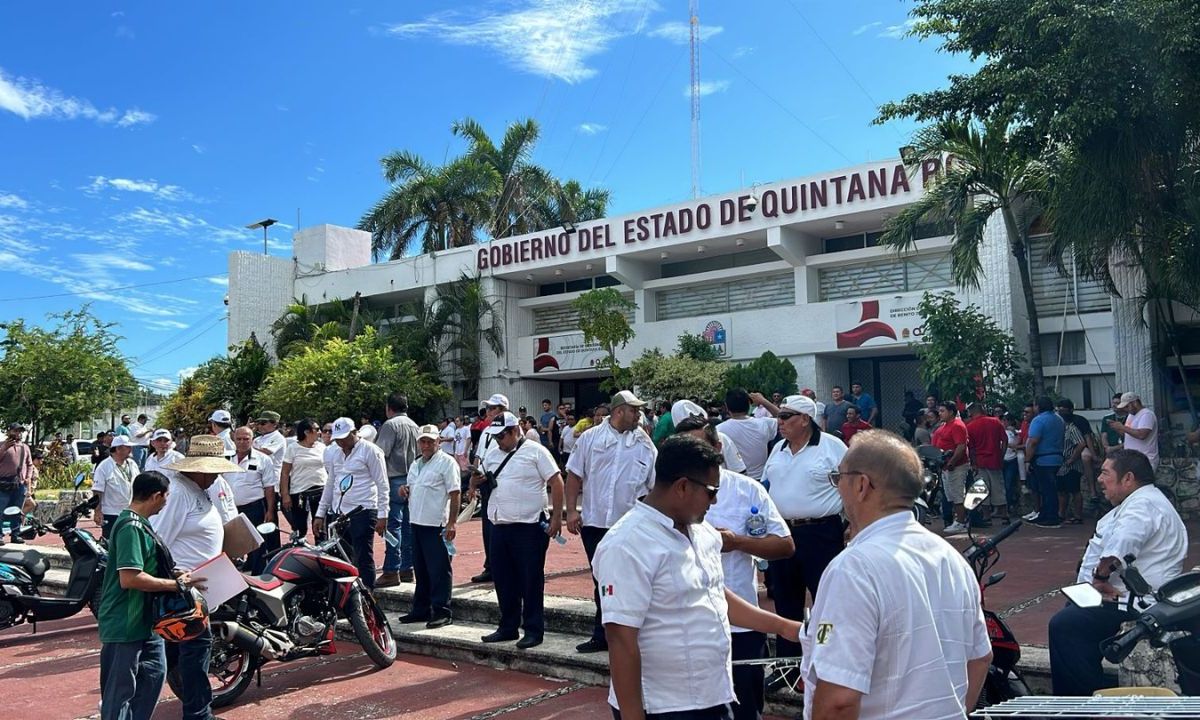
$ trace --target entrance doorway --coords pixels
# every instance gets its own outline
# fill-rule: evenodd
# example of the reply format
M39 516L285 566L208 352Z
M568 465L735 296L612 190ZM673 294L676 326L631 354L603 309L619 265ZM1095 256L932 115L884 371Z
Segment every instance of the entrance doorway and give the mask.
M581 413L609 401L610 397L602 391L599 386L603 378L580 378L582 379L564 380L559 382L559 397L564 400L572 399L574 412L577 419L582 419Z
M903 435L906 425L903 416L905 390L912 391L917 400L924 402L925 392L920 375L920 362L913 354L868 358L850 358L849 365L851 382L862 382L865 391L875 399L879 407L878 426Z

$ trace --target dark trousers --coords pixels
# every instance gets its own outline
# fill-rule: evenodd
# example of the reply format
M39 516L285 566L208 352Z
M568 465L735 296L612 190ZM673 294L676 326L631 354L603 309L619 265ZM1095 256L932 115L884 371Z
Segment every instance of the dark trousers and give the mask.
M491 559L492 533L493 534L494 525L488 518L488 508L491 491L487 485L484 485L479 488L480 498L480 508L482 523L482 532L484 555L483 572L490 572L492 568Z
M323 490L318 488L300 493L289 495L292 509L288 514L288 520L293 530L303 537L307 535L310 520L315 518Z
M1020 499L1018 459L1004 461L1003 468L1003 476L1004 482L1006 503L1009 507L1009 512L1010 516L1016 515L1019 508Z
M1045 466L1033 465L1030 469L1035 488L1040 495L1041 505L1039 509L1038 522L1056 523L1061 521L1058 512L1057 477L1058 466Z
M118 516L119 515L103 515L103 521L101 529L101 537L106 540L109 539L111 530Z
M770 566L774 585L773 594L776 614L792 620L803 621L804 615L806 590L816 597L820 578L826 567L843 548L843 527L839 516L834 516L829 519L815 523L790 525L797 552L790 558L770 562ZM780 657L797 657L801 655L800 644L781 638L776 638L776 654Z
M582 526L580 531L582 541L589 564L589 569L592 569L592 563L597 547L609 529L605 528ZM592 640L606 644L606 636L602 622L598 584L593 574L594 600L596 609L592 634Z
M491 568L501 616L498 630L504 634L516 633L520 625L528 634L538 637L544 635L544 565L549 538L538 523L506 523L494 525L492 533L492 549Z
M15 477L3 478L7 483L11 483L12 490L0 490L0 512L10 507L16 507L18 511L22 509L26 495L27 489L25 485L17 481ZM17 539L22 522L21 516L15 516L13 522L8 527L11 539ZM0 541L4 540L1 532L0 534Z
M407 474L389 477L389 509L387 525L388 532L399 541L397 545L386 544L383 566L383 572L394 572L409 571L413 569L413 535L409 519L409 507L408 500L400 497L398 490L407 484Z
M761 720L765 697L765 680L764 665L750 665L748 666L734 666L732 672L734 691L737 699L732 708L734 720ZM747 660L764 658L767 654L766 637L764 633L753 631L731 633L732 660Z
M244 505L237 505L238 512L245 515L252 525L257 526L265 522L266 512L266 499L260 499ZM244 571L250 574L257 575L262 574L266 564L267 543L264 536L264 544L249 554L246 559L244 566Z
M168 672L177 674L181 690L182 720L212 720L213 716L211 711L212 693L208 672L213 637L210 629L206 628L200 636L182 643L166 643L166 657Z
M100 659L101 720L149 720L152 714L165 680L166 665L164 640L156 635L152 639L136 642L112 643L102 643Z
M709 708L659 713L646 713L644 717L648 720L730 720L732 717L729 705L720 705ZM610 706L614 720L621 720L621 715L619 710Z
M432 618L451 617L450 603L452 580L452 571L451 560L442 536L443 528L413 524L412 529L413 541L413 565L415 577L415 588L413 596L411 614L418 616L426 616Z
M352 561L358 570L363 583L369 589L373 590L375 586L376 574L374 555L374 538L375 526L377 519L375 515L369 512L362 512L352 518L346 530L346 539L350 545Z
M1135 617L1111 603L1105 603L1099 607L1083 609L1070 603L1053 616L1049 624L1049 648L1053 694L1065 696L1091 696L1096 690L1112 686L1106 681L1102 668L1101 642L1119 632L1122 623Z

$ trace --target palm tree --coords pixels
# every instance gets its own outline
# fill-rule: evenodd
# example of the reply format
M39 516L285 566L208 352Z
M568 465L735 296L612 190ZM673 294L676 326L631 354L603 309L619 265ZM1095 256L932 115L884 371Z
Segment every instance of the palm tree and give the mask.
M595 188L584 190L577 180L570 180L559 185L555 192L545 195L538 203L537 215L541 218L546 228L561 226L568 222L574 223L598 219L604 216L610 196L609 190Z
M481 278L463 273L458 281L438 286L432 308L436 324L439 328L441 355L454 357L461 375L464 398L477 397L484 347L499 357L504 354L504 339L503 326L497 303L484 292Z
M986 224L998 211L1002 218L1010 252L1017 262L1028 325L1028 348L1036 395L1045 392L1040 339L1040 329L1030 273L1028 245L1029 227L1037 215L1046 186L1045 165L1011 134L1008 118L991 117L978 124L969 119L949 117L919 131L914 140L915 164L949 156L942 174L926 188L923 196L886 223L880 244L902 252L914 247L920 226L931 223L953 222L955 232L951 246L952 271L955 281L962 287L978 287L981 270L980 249Z
M487 228L490 237L505 237L522 234L544 227L535 213L538 199L554 191L558 182L545 169L531 162L532 152L540 134L538 124L532 119L510 123L498 147L477 121L468 118L453 124L452 133L468 141L467 157L491 169L495 184L491 189L493 205Z
M382 314L365 307L360 302L357 319L355 315L354 302L338 299L317 305L309 303L305 294L288 305L282 316L272 324L271 332L275 342L275 354L280 359L309 347L319 347L334 337L349 339L352 324L358 329L370 326L378 326L383 318Z

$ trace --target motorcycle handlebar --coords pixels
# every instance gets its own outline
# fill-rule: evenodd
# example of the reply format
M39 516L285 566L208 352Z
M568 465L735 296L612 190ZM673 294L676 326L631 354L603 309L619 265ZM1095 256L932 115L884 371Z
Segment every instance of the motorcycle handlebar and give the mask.
M987 557L998 545L1009 537L1018 530L1023 523L1021 520L1017 520L992 537L977 544L971 546L964 551L964 555L969 561L981 557Z
M1118 664L1131 654L1138 643L1150 634L1150 630L1145 623L1138 621L1131 629L1104 642L1102 646L1102 653L1105 658L1114 664Z

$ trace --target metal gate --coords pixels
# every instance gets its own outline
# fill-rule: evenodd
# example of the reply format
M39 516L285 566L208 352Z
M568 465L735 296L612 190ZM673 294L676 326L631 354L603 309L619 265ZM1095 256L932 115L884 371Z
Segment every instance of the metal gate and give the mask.
M853 358L849 360L850 381L862 383L864 391L875 399L879 407L878 425L903 435L906 425L902 414L904 406L904 391L912 391L917 400L924 402L925 391L919 372L919 361L914 355L872 358Z

